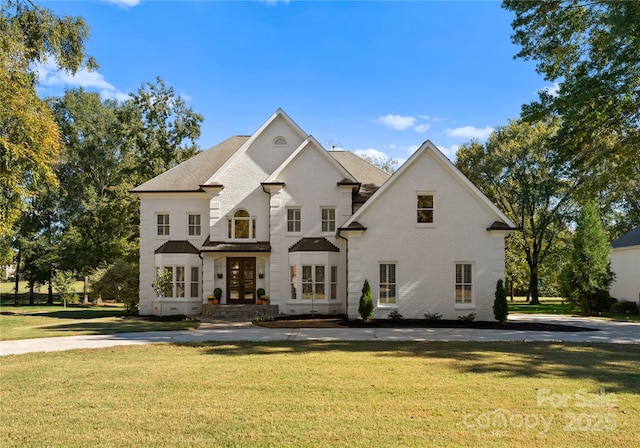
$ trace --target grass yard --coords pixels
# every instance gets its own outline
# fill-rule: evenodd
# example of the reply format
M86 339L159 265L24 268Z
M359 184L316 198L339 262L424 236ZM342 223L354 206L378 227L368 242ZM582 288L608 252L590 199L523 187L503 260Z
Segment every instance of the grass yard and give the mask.
M219 343L184 345L159 345L6 356L0 365L1 447L114 447L152 447L271 446L277 447L360 446L416 446L621 447L640 446L640 346L532 343L315 342L276 342L268 343Z
M0 309L0 340L9 340L84 335L109 334L143 331L181 330L199 327L199 321L160 321L124 319L124 306L89 307L71 306L23 306L16 307L3 305Z
M527 314L573 315L581 315L580 308L566 302L562 298L556 297L540 297L540 305L531 305L527 302L525 297L514 297L514 301L507 299L510 313ZM636 314L628 314L608 312L604 312L594 317L597 317L617 321L640 322L640 315Z

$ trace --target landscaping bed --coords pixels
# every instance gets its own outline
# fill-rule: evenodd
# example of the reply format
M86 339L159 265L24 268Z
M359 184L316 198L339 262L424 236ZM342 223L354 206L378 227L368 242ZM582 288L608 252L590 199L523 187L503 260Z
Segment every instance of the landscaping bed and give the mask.
M257 320L252 324L269 328L394 328L444 328L489 329L520 331L542 331L565 332L599 331L598 329L569 325L529 322L509 322L503 323L487 321L473 321L451 320L403 319L399 320L385 319L373 319L369 321L347 319L345 316L327 315L290 315L285 316L279 316L273 319Z

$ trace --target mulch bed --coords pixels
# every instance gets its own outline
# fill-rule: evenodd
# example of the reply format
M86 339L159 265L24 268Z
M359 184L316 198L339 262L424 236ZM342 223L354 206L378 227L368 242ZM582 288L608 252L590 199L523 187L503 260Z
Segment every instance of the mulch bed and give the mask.
M376 319L366 322L362 320L349 320L344 317L317 315L309 316L303 315L295 316L278 316L272 320L254 321L254 325L270 328L445 328L490 329L521 331L581 332L588 331L600 331L598 329L569 325L523 322L507 322L503 324L498 322L484 321L437 320L415 319L392 320L388 319Z

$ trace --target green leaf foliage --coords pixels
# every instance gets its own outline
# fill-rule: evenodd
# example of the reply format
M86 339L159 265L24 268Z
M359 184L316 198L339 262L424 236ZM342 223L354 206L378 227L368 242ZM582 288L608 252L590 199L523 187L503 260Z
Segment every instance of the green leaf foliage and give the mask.
M373 297L371 289L368 280L365 279L362 290L362 294L359 301L359 306L358 311L363 320L369 320L373 317L374 309Z
M506 292L502 278L497 281L497 282L493 307L494 318L498 321L502 323L506 322L508 315L507 290Z

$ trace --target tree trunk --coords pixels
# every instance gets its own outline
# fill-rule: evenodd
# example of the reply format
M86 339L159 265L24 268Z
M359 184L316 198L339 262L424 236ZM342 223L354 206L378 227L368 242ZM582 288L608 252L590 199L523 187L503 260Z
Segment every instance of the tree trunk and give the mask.
M31 284L29 286L29 305L32 306L34 305L34 285L32 281Z
M52 269L51 267L49 271L48 288L48 298L46 304L47 305L53 305L53 299L52 280Z
M19 298L18 294L19 288L20 266L21 260L21 248L19 245L18 250L16 262L15 279L14 304L16 306L20 305L19 304Z
M538 277L537 270L532 270L530 278L530 283L529 287L531 294L531 298L530 305L540 305L538 289Z
M84 289L83 302L83 306L87 306L89 305L88 298L88 276L85 276L84 279Z

